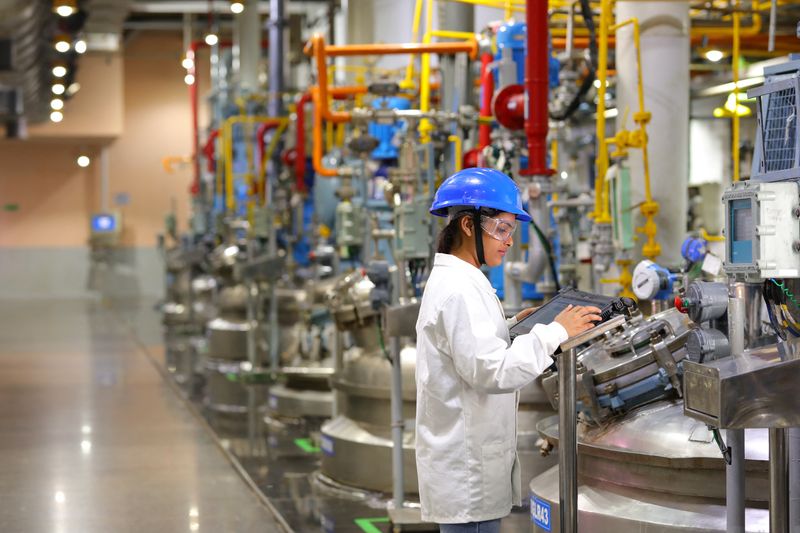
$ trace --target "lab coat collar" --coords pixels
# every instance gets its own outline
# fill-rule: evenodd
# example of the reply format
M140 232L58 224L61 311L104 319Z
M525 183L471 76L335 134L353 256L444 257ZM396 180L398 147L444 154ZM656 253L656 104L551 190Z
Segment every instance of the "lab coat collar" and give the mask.
M482 271L471 264L451 254L441 253L436 253L434 260L434 266L450 267L455 268L467 275L478 284L479 287L492 293L496 293L496 289L494 289L486 276Z

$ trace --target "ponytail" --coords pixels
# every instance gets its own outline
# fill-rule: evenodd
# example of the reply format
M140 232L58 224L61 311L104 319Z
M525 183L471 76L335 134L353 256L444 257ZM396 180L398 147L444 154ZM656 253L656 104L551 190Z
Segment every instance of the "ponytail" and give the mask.
M439 234L437 241L437 253L451 254L454 249L457 248L461 241L462 235L461 231L459 227L462 216L457 216L452 218Z

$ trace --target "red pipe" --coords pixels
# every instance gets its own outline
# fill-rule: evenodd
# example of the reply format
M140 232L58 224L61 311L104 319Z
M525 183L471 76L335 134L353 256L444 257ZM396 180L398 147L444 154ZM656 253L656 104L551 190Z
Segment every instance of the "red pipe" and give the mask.
M489 66L493 58L490 53L484 53L481 57L481 80L482 94L480 115L484 117L490 116L492 112L491 106L494 89L494 81L493 74ZM479 142L478 147L481 152L490 142L491 129L491 124L481 124L479 127Z
M203 153L207 159L208 165L208 172L211 173L215 172L215 148L214 143L220 133L220 129L214 129L210 134L202 150Z
M296 189L299 192L305 192L305 184L304 179L306 171L305 130L305 105L313 100L310 91L306 91L301 97L297 104L296 117L296 156L295 167Z
M547 151L548 115L548 66L549 61L548 38L548 0L528 0L526 6L527 41L526 62L526 77L525 81L528 98L528 108L525 126L528 148L528 169L521 170L521 174L532 176L550 176L555 172L547 166L546 156Z
M194 180L190 188L191 194L195 195L199 194L200 188L200 166L198 150L199 144L198 104L199 80L197 73L196 63L197 59L197 50L201 47L209 47L203 40L191 41L189 48L186 52L186 57L192 59L192 67L186 71L194 77L194 82L189 85L193 135L192 157L194 161ZM231 47L233 43L229 40L219 41L220 48L224 48ZM268 40L261 40L262 49L268 48Z

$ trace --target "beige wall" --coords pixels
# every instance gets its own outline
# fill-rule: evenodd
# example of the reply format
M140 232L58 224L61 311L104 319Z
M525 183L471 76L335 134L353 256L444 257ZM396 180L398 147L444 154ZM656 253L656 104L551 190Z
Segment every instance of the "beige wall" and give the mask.
M178 210L178 221L183 229L188 215L188 187L193 177L190 164L169 173L161 165L165 156L189 156L191 151L191 119L187 87L183 81L184 72L181 67L182 41L178 33L155 32L135 35L128 40L121 58L99 56L82 58L78 78L82 89L65 107L63 123L31 127L29 141L0 141L0 207L9 203L20 204L17 212L0 211L0 247L55 247L78 246L86 244L89 214L99 208L99 150L104 144L109 146L111 208L118 193L127 193L131 204L117 208L122 212L125 228L123 244L127 246L152 246L163 227L163 219L174 197ZM92 155L92 166L82 170L74 163L77 155L87 149ZM208 89L208 79L203 79L204 88Z

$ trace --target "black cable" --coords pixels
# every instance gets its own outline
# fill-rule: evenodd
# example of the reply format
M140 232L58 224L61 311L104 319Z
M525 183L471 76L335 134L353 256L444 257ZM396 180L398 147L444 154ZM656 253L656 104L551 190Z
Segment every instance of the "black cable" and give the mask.
M547 254L548 261L557 292L561 290L561 287L559 282L557 270L555 264L555 259L553 255L553 251L548 240L546 238L541 230L533 219L531 219L531 224Z

